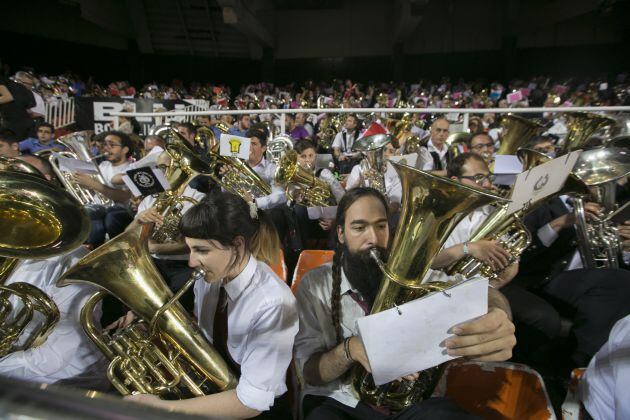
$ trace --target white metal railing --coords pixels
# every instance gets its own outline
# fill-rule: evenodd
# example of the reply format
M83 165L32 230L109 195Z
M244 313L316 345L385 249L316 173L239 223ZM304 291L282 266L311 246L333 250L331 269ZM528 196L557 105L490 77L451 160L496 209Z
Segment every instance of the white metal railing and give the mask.
M327 113L340 114L348 114L391 113L450 114L463 114L463 127L467 130L470 114L496 113L500 114L509 113L539 113L548 112L552 113L573 112L630 112L630 106L603 106L601 107L549 107L511 108L326 108L274 109L239 110L217 110L191 111L170 111L149 113L149 112L140 113L140 112L131 113L111 112L110 115L115 116L123 115L137 117L192 117L204 115L239 115L278 114L280 118L281 133L285 133L285 115L297 113L320 114Z
M45 121L53 125L55 129L67 126L76 123L75 112L75 100L72 98L60 99L56 99L45 103Z

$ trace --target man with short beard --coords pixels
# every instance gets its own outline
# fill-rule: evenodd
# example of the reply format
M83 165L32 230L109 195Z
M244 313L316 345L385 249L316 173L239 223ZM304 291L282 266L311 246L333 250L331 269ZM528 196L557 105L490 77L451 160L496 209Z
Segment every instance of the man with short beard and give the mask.
M318 419L378 419L389 418L383 412L387 407L375 408L357 399L352 392L350 369L358 363L368 371L372 370L356 327L356 320L368 314L376 296L382 275L368 254L370 249L377 248L385 258L389 242L388 212L386 199L376 190L369 188L356 188L347 192L339 203L337 211L337 246L332 264L326 264L307 273L298 287L297 297L301 327L295 342L295 359L305 381L303 406L304 416L307 420ZM444 342L448 355L469 357L475 360L492 361L503 361L511 358L511 350L515 343L514 327L508 317L509 307L500 293L489 288L489 314L452 328L455 334ZM431 398L409 407L398 415L400 419L427 417L464 419L470 417L450 401L442 398ZM415 380L417 373L404 378Z

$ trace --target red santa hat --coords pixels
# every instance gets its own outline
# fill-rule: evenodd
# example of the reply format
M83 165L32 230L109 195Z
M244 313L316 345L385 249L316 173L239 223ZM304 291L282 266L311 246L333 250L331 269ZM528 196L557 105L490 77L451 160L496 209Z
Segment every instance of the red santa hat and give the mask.
M388 132L385 127L384 127L380 124L376 122L372 122L368 127L362 134L360 137L361 138L378 134L388 134Z

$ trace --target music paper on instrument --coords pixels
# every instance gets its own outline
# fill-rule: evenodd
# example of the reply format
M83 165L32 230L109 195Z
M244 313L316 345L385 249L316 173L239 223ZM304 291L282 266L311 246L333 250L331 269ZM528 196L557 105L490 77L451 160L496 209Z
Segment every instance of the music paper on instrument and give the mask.
M523 166L522 164L516 155L495 155L494 172L496 176L495 184L502 185L512 185L516 179L516 175L522 172Z
M94 162L88 162L64 156L57 155L57 160L60 170L73 173L78 172L92 174L98 174L98 168Z
M568 176L573 169L578 158L582 151L577 150L544 163L518 175L515 183L506 215L511 214L519 210L551 195L561 190Z
M437 292L388 310L361 318L357 322L360 336L364 343L375 383L381 385L401 377L433 367L455 358L447 354L443 342L454 334L448 333L454 326L486 314L488 297L488 279L478 277L452 287L446 291L450 297L443 293Z
M243 159L249 159L249 154L251 141L250 138L233 135L223 133L220 137L220 155L225 156Z

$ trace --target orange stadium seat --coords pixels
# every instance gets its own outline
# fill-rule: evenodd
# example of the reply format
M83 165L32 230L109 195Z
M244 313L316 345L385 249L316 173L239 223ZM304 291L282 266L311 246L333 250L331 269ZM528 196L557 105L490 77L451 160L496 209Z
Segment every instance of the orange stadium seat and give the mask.
M294 294L296 293L298 285L306 272L321 265L329 262L333 260L334 251L326 250L303 250L300 254L294 273L293 280L291 287Z
M542 378L536 371L525 365L514 363L470 362L455 361L448 364L433 396L446 396L451 398L462 408L470 413L492 420L507 419L527 419L532 420L555 419L555 415Z

